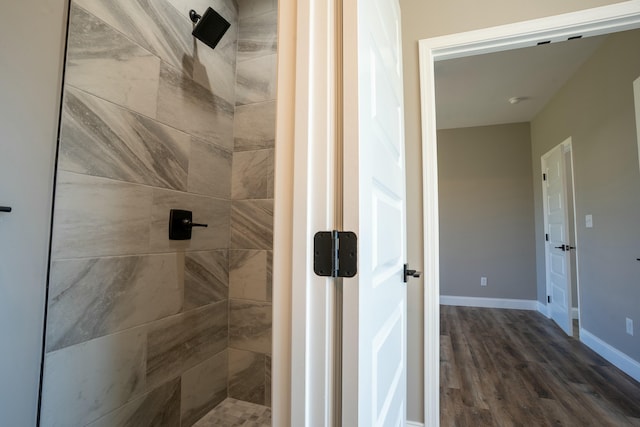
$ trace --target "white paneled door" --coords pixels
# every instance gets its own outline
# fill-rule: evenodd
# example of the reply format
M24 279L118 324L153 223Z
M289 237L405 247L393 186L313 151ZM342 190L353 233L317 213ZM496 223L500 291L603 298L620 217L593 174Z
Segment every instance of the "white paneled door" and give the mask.
M406 421L406 336L407 315L406 287L403 281L403 268L406 257L405 175L400 7L397 0L360 0L344 2L344 119L345 125L344 148L344 229L356 232L359 238L359 270L356 278L344 280L344 317L342 426L403 426Z
M551 150L542 157L543 181L543 192L546 238L546 271L549 312L552 318L567 334L572 335L573 331L571 304L571 270L570 257L571 243L569 239L569 225L567 184L564 152L570 149L570 141L565 142Z

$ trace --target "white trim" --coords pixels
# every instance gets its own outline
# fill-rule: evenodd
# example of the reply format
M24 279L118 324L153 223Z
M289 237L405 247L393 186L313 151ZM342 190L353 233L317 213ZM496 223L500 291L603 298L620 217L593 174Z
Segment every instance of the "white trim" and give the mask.
M548 305L543 303L539 301L537 301L537 311L544 315L545 317L550 318L550 314L548 309Z
M579 319L579 311L578 307L572 307L571 312L572 310L572 319L576 320Z
M507 25L428 39L420 40L419 47L421 107L423 196L425 289L424 296L424 389L425 400L424 411L425 424L434 427L439 426L439 273L438 213L437 146L435 120L435 94L434 61L536 45L541 40L561 40L574 35L590 36L640 27L640 0L632 0L611 5Z
M538 300L509 299L497 298L474 297L452 296L440 295L440 305L473 307L492 308L530 310L537 311L538 307Z
M580 341L604 358L640 383L640 363L614 347L603 341L585 329L580 327L579 333Z
M638 151L639 167L640 165L640 77L638 77L633 83L634 98L635 114L636 127L637 135Z
M296 0L280 0L278 11L278 65L276 103L276 131L274 181L273 283L279 284L273 287L272 379L272 421L274 426L291 425L291 392L292 386L291 329L292 255L293 189L294 123L292 119L295 115L296 101L295 93L296 57Z
M424 427L425 425L425 424L418 422L408 421L405 422L406 427Z
M290 179L291 203L290 235L282 238L290 238L291 252L290 264L291 320L291 366L290 423L281 425L307 426L311 425L328 426L332 424L333 398L333 345L335 329L332 324L333 303L334 297L330 280L313 274L313 236L316 231L334 229L334 121L333 88L335 76L334 68L333 11L326 0L289 0L287 5L295 10L295 28L288 28L286 33L280 30L280 41L288 36L295 45L295 73L285 77L292 79L284 85L294 88L293 109L284 111L285 116L278 118L288 123L288 136L292 135L291 174L281 179ZM280 172L280 165L276 164L276 173ZM274 281L277 287L282 283Z

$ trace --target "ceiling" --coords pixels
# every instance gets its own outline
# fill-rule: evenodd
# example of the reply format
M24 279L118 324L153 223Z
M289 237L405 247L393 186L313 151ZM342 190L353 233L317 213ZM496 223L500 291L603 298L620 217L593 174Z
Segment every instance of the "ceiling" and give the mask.
M436 109L437 129L446 129L531 121L553 96L594 52L607 36L598 36L525 48L435 62ZM515 104L508 103L511 97L526 97L527 99Z

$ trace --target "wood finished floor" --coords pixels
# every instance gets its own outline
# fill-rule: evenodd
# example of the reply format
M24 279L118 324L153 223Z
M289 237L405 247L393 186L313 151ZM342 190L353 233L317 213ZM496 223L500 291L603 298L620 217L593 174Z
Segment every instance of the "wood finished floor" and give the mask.
M553 322L536 312L530 311L441 306L441 377L441 427L494 426L640 426L640 384L635 381L575 339L566 336Z

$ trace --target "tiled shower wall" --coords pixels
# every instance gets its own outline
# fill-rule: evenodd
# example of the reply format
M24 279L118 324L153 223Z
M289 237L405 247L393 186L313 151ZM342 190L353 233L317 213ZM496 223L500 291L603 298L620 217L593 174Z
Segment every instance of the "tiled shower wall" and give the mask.
M72 0L55 204L41 420L43 426L190 425L227 396L228 369L229 241L244 243L242 225L237 225L231 239L232 162L235 145L233 135L238 8L234 0ZM210 4L233 24L215 51L192 39L188 10L192 7L201 12ZM192 241L168 241L168 220L171 207L194 211L194 221L209 223L209 228L194 229ZM239 205L234 220L237 224L252 224L251 212ZM244 313L233 303L234 313Z
M275 0L239 0L238 43L233 165L231 196L232 200L231 217L229 312L229 397L266 405L271 405L271 382L272 280L271 276L272 252L275 116L277 10Z

